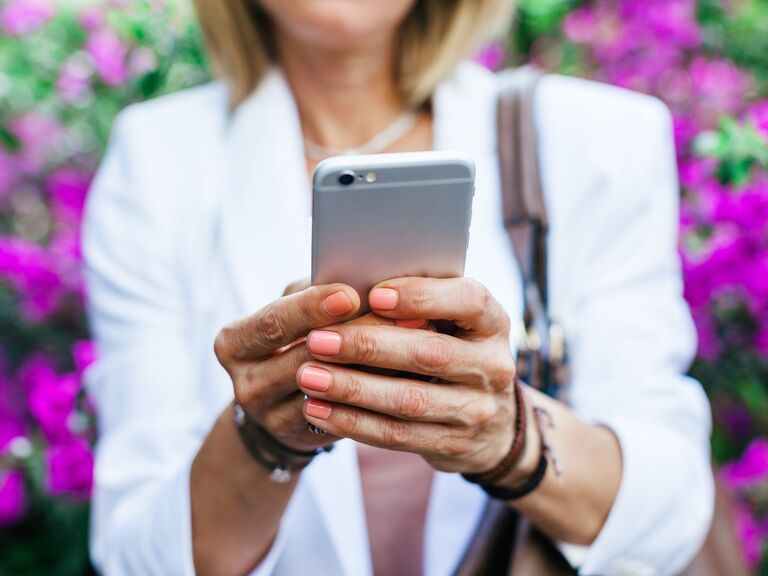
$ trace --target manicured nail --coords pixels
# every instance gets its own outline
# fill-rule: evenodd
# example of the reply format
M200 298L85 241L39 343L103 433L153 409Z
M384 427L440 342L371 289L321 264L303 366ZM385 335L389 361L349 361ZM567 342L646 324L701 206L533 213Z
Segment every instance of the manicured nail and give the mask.
M300 385L304 388L319 392L325 392L330 386L332 379L331 373L323 369L312 367L305 367L301 372L299 377Z
M341 345L341 337L338 333L329 331L314 331L310 333L308 340L309 347L312 353L327 356L335 356L339 354Z
M427 321L424 319L414 319L410 320L398 320L395 322L396 326L406 328L411 328L416 329L425 328Z
M307 402L305 408L306 415L322 420L327 420L330 416L332 411L332 407L330 404L311 398Z
M375 309L386 311L394 310L397 304L398 294L396 290L388 288L375 288L370 292L369 299L370 306Z
M325 298L322 304L323 309L330 315L336 317L344 315L350 312L353 308L353 303L344 291L338 291Z

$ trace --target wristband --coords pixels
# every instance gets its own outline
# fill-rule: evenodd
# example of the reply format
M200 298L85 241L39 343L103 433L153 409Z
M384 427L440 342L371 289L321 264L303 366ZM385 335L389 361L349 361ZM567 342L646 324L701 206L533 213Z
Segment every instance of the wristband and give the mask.
M294 474L306 467L318 454L331 451L334 445L327 446L308 451L296 450L280 442L249 416L245 410L238 404L234 404L234 419L243 444L253 459L270 473L270 478L273 482L280 483L290 482Z

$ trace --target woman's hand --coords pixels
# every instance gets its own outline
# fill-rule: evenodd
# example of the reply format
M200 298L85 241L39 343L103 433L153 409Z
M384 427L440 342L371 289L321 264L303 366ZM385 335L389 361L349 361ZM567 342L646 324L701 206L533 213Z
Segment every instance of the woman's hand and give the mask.
M236 401L257 421L279 440L287 445L301 449L313 448L334 441L333 437L321 437L309 431L302 413L303 394L297 389L295 376L298 367L312 358L307 348L300 344L311 330L328 326L354 317L360 307L360 299L356 291L346 285L338 284L312 287L297 291L301 286L297 282L286 289L287 295L271 303L247 318L233 323L221 330L216 339L214 348L219 361L231 377Z
M396 321L394 325L356 325L348 323L310 332L304 347L314 358L300 366L295 376L301 389L311 398L304 404L304 415L308 421L335 436L346 437L380 447L419 453L438 470L453 472L483 472L496 466L508 451L512 442L514 415L513 386L515 367L509 344L510 322L504 310L483 285L470 279L401 278L382 283L370 292L369 301L374 314ZM427 324L427 320L450 320L458 330L452 335L412 328ZM393 376L356 369L350 364L406 372L432 377L432 381Z

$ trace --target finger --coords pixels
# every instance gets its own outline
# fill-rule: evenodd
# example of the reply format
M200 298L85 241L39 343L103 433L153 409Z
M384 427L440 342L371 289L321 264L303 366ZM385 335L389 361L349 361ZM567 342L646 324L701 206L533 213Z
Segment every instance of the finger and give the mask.
M294 282L290 284L284 289L283 296L287 296L307 289L310 285L310 281L307 279L303 279Z
M305 400L303 393L297 392L291 395L262 415L254 415L258 422L274 437L280 442L290 447L300 450L307 450L330 444L340 438L330 434L324 435L315 434L309 430L303 411Z
M299 339L298 343L287 346L265 359L239 363L231 369L232 378L235 383L235 393L238 403L254 411L265 411L297 391L296 374L302 364L313 359L309 349ZM350 321L349 324L361 326L386 325L394 325L393 321L370 313Z
M514 377L514 363L508 351L502 348L509 344L500 340L481 344L426 330L406 330L397 327L383 326L358 326L346 324L313 331L308 336L306 345L314 357L323 362L338 364L354 364L409 372L435 377L452 382L461 382L476 386L506 386Z
M453 424L464 424L467 420L466 411L474 410L478 394L473 391L462 390L458 387L436 384L400 377L392 377L366 372L343 366L307 362L298 369L297 380L300 389L309 396L321 400L358 407L404 420Z
M382 282L372 289L368 296L370 306L374 312L383 316L402 320L426 318L432 320L447 320L452 321L463 330L480 335L486 335L509 332L509 319L503 308L482 284L474 280L466 278L436 279L432 278L405 277Z
M311 287L300 292L283 297L269 304L257 312L222 329L216 339L214 347L218 359L225 367L232 362L259 359L267 356L277 349L289 344L306 335L311 329L326 326L353 317L360 306L360 298L354 289L342 284L332 284Z
M352 439L362 443L392 450L415 452L424 455L438 454L447 434L451 434L452 430L444 425L433 423L403 421L384 415L341 404L333 404L311 398L304 402L303 413L307 421L335 436Z

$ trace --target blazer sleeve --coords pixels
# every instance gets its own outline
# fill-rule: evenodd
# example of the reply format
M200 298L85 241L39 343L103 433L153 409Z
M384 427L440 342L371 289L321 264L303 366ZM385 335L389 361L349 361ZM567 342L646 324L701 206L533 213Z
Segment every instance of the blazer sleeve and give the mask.
M710 408L700 384L686 375L696 349L695 333L683 293L678 251L678 186L670 113L659 101L643 96L578 81L562 81L574 88L562 114L585 124L575 131L574 141L548 144L567 148L588 137L596 146L582 146L582 152L567 151L564 169L553 179L563 178L563 197L552 198L553 231L554 266L568 272L553 272L560 292L570 292L563 319L570 338L573 375L571 399L574 410L585 419L608 426L618 437L622 451L623 471L619 492L605 525L595 542L587 549L563 548L582 574L674 574L685 568L702 544L713 514L714 492L709 450ZM573 175L586 171L592 174L582 181Z
M173 200L167 192L159 193L151 177L153 159L143 155L148 133L140 106L126 109L117 119L107 152L92 187L87 201L83 238L90 326L98 348L98 359L86 376L86 386L98 410L99 439L97 443L91 525L91 554L95 565L104 574L194 575L189 484L189 468L207 431L208 420L194 367L200 363L194 358L179 257L175 255L176 235ZM267 556L254 574L271 574L284 538L281 533Z

